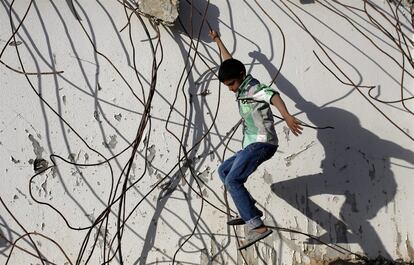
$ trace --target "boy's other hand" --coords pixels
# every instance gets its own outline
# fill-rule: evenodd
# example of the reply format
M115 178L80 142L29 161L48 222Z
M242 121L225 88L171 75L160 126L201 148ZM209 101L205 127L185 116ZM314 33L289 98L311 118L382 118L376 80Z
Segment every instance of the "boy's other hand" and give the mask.
M214 42L216 38L219 38L218 33L216 31L212 30L210 30L208 34L209 34L210 37Z
M286 117L285 116L285 121L292 132L295 136L297 136L301 134L303 129L301 125L301 122L294 117L290 115Z

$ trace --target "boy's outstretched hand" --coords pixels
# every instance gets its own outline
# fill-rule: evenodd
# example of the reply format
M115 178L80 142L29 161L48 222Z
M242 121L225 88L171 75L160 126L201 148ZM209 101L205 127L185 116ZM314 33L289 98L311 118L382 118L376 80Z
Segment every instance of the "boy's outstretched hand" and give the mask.
M301 134L303 129L302 125L301 127L301 122L294 117L290 115L289 115L284 118L289 128L295 136L297 136Z

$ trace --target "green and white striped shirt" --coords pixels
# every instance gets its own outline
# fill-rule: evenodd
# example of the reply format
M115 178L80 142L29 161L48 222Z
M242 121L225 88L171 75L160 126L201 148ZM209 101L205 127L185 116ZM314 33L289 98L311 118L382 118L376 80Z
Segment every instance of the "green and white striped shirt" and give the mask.
M265 84L260 84L258 80L254 79L251 75L247 75L240 86L236 94L239 108L239 112L243 120L243 149L251 143L262 142L278 145L278 139L274 127L274 121L272 112L270 106L272 96L279 93Z

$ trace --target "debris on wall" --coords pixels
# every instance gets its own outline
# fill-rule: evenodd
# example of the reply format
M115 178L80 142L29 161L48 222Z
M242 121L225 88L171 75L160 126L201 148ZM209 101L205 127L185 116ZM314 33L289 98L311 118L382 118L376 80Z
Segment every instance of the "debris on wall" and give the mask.
M141 11L168 25L173 25L175 21L178 17L179 11L179 0L138 0L138 4Z

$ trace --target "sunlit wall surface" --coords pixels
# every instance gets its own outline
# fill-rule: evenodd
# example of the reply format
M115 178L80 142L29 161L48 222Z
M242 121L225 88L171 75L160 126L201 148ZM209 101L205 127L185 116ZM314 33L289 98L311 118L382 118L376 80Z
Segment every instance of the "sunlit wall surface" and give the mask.
M386 1L203 1L179 1L179 17L174 26L168 26L142 12L133 1L22 1L2 0L0 6L1 87L0 108L0 264L306 264L343 259L375 259L380 256L389 260L414 261L414 181L413 26L409 7ZM217 166L241 148L242 134L235 95L218 82L217 75L220 58L217 48L207 35L210 29L216 30L234 57L242 61L255 78L279 91L290 112L306 125L300 138L292 135L283 121L275 116L275 126L279 139L279 147L275 156L259 167L246 184L264 213L265 223L274 230L271 236L242 252L237 251L239 241L244 239L244 227L227 227L226 220L237 212L217 175Z

